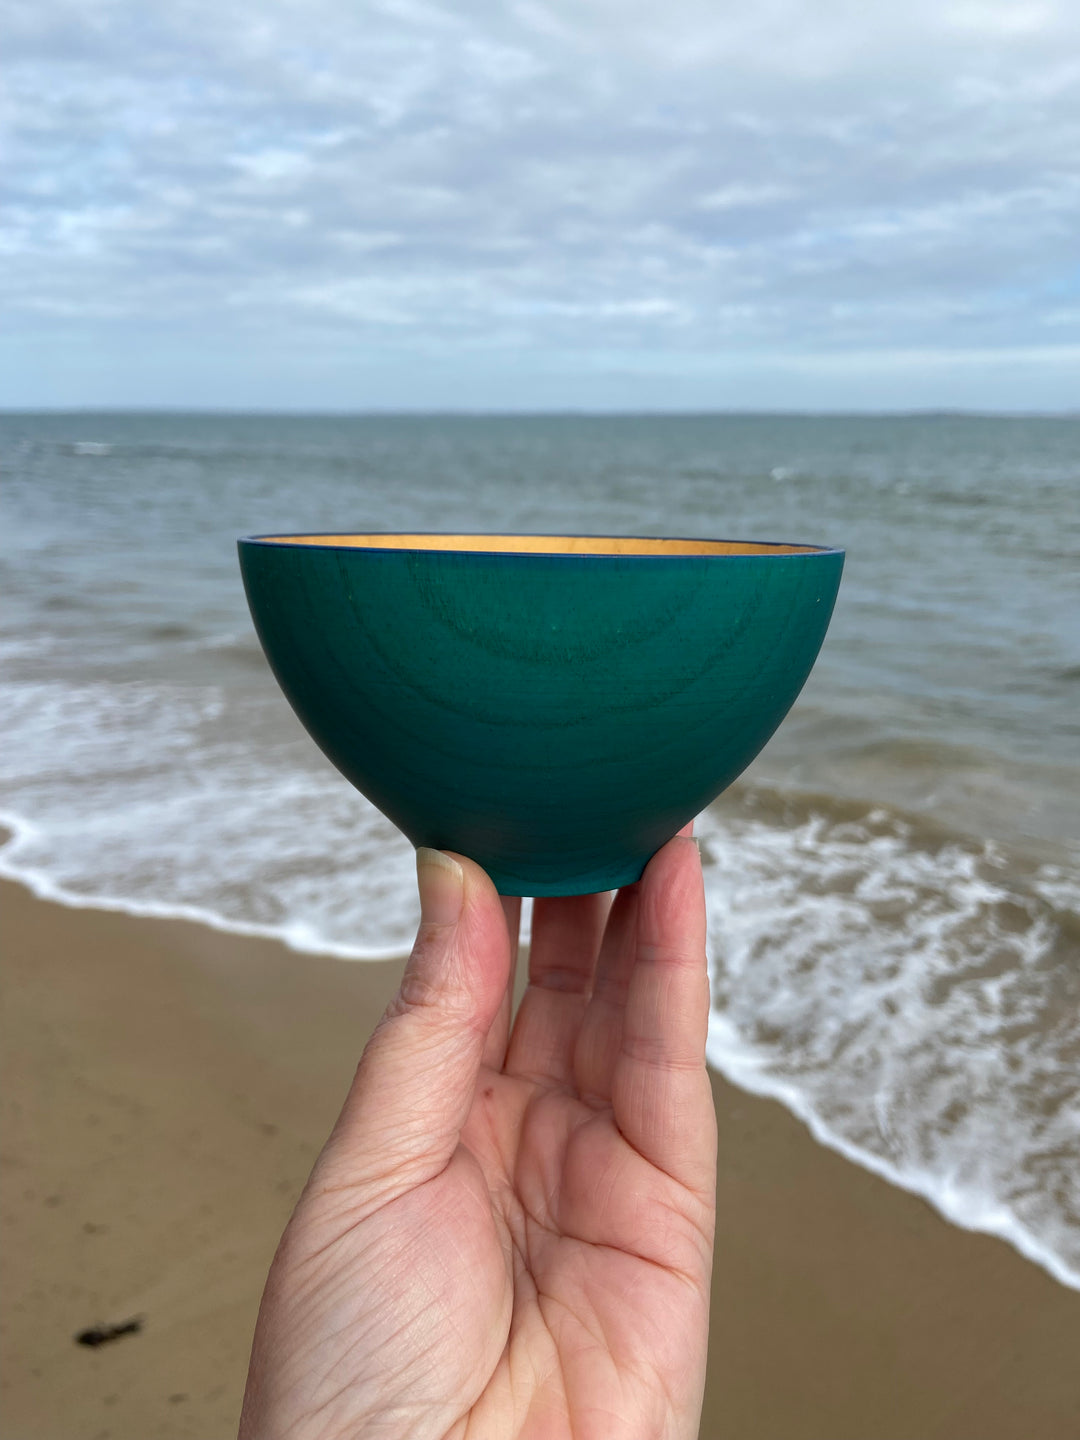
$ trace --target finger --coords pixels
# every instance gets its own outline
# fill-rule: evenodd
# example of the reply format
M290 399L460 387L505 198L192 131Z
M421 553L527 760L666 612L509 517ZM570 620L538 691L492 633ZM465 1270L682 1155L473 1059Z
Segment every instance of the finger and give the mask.
M621 1050L623 1023L630 978L634 966L639 896L639 886L635 884L619 891L610 910L593 978L592 991L581 1020L574 1056L574 1080L580 1096L591 1103L605 1104L610 1101L614 1068Z
M705 905L699 853L693 841L682 836L668 843L651 861L639 886L635 965L629 980L620 1051L614 1070L612 1100L615 1121L622 1134L646 1159L685 1185L705 1193L715 1180L715 1117L705 1060L710 998L705 956Z
M572 1084L574 1047L591 986L593 971L612 897L608 893L537 899L534 903L528 984L511 1034L506 1061L506 1072L547 1083Z
M334 1185L367 1187L365 1200L377 1205L439 1173L453 1156L472 1103L484 1045L506 991L509 961L508 930L496 890L482 869L462 857L421 849L416 856L422 915L419 931L398 992L364 1051L349 1095L320 1165L332 1171Z
M517 962L519 952L521 901L520 897L502 896L501 900L502 908L507 927L510 959L508 980L498 1012L486 1039L481 1063L493 1069L501 1070L505 1062L510 1030Z
M639 885L625 887L616 897L609 916L594 975L592 993L581 1024L574 1060L574 1077L580 1096L592 1104L610 1103L613 1070L621 1048L623 1018L625 1011L629 979L634 963ZM679 836L692 836L695 823L692 819L678 832Z

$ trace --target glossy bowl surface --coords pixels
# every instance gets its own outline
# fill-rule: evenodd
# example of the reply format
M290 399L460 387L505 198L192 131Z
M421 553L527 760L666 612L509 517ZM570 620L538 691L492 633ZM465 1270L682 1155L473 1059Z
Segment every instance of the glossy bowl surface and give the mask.
M650 856L737 777L769 739L802 688L823 642L839 585L844 553L819 547L722 541L596 537L387 534L254 536L238 542L242 575L256 628L275 675L305 726L330 760L415 843L467 854L486 869L502 893L540 896L612 889L638 879Z

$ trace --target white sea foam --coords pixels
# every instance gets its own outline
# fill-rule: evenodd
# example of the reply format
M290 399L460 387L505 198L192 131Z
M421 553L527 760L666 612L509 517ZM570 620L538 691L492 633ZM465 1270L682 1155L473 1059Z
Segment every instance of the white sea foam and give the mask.
M1080 916L1080 855L1074 868L1071 872L1058 865L1044 865L1033 881L1033 888L1054 909Z
M1080 1289L1080 1085L1072 1059L1080 1047L1080 1011L1075 1002L1073 968L1059 963L1062 933L1040 890L1046 878L1037 873L1027 892L1011 888L979 848L961 843L917 843L903 822L879 811L856 823L812 816L789 828L740 816L706 814L698 826L705 845L714 998L708 1055L739 1086L779 1099L808 1124L817 1138L896 1184L925 1196L955 1224L1001 1236L1064 1283Z
M25 863L23 853L33 843L36 827L11 812L0 810L0 828L9 832L11 839L0 847L0 877L22 884L38 898L70 908L100 910L146 918L188 921L225 933L279 941L295 952L361 961L398 958L405 947L377 950L336 943L308 925L288 922L281 925L262 925L227 918L212 910L195 905L136 899L126 896L74 891L57 882L48 872Z
M0 695L0 719L6 739L0 769L12 839L0 854L1 871L64 903L104 905L143 914L183 915L237 931L280 936L295 948L366 958L401 954L410 944L417 916L412 851L398 832L333 770L289 720L279 726L276 706L268 724L259 697L137 683L66 685L42 682L8 687Z
M710 1019L707 1051L709 1062L735 1086L751 1093L777 1100L805 1124L818 1142L903 1190L926 1199L950 1222L965 1230L997 1236L1069 1288L1080 1290L1080 1272L1064 1263L1051 1246L1022 1225L1008 1205L963 1186L958 1187L950 1177L932 1171L902 1170L873 1151L852 1143L823 1122L801 1090L793 1084L782 1082L764 1068L763 1056L743 1043L725 1019L714 1012Z

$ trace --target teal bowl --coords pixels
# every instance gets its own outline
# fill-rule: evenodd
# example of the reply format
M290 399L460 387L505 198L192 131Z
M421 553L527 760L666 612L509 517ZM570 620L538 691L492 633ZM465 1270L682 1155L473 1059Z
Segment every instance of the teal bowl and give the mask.
M760 751L794 702L816 659L832 613L844 552L811 546L676 539L410 534L314 534L250 537L239 541L240 565L254 623L272 669L303 724L336 767L417 845L453 850L478 861L503 894L543 896L611 890L637 880L651 855L730 784Z

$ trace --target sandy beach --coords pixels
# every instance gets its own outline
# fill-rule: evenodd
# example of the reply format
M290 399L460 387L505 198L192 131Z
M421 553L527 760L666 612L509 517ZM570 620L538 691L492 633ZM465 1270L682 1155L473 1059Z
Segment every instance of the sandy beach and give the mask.
M6 883L0 889L3 912L3 1356L0 1436L8 1440L146 1440L153 1436L224 1440L235 1433L252 1328L265 1273L284 1222L339 1106L360 1049L395 986L400 965L335 962L194 925L54 906ZM1080 1299L997 1240L956 1230L926 1205L823 1149L779 1105L745 1095L714 1078L720 1126L719 1213L709 1380L701 1440L1074 1440L1080 1429ZM74 1343L77 1332L138 1317L142 1329L94 1349Z

